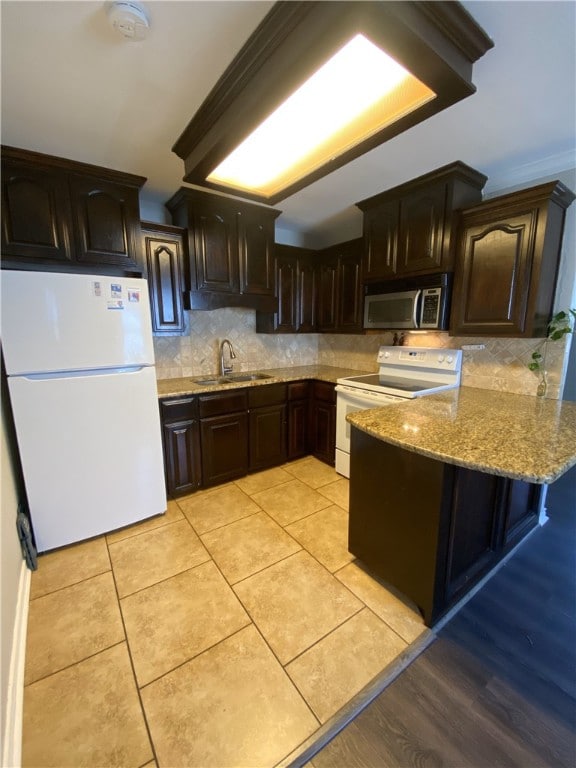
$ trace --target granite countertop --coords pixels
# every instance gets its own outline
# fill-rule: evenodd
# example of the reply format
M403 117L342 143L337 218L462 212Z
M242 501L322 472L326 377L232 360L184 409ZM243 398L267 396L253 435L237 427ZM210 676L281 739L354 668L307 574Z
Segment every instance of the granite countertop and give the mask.
M338 378L360 374L366 372L347 368L318 365L311 365L307 366L297 366L269 369L261 369L257 371L233 371L239 373L247 375L254 373L266 373L270 378L249 381L204 385L197 384L198 381L219 377L217 374L207 374L198 376L167 379L161 379L157 381L158 397L163 398L175 396L204 394L232 389L303 380L313 379L335 383Z
M352 413L347 418L352 425L381 440L444 462L496 475L542 484L551 483L576 463L576 403L506 393L463 386L456 390L414 399L389 406Z

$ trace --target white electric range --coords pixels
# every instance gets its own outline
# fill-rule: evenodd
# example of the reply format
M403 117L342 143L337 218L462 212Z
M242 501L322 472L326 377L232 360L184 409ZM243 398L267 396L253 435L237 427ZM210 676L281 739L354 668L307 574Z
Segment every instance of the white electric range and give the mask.
M454 388L460 385L462 355L461 350L448 349L393 346L380 346L377 358L379 369L377 373L346 377L337 380L336 452L335 461L336 471L349 478L350 454L350 425L346 420L347 415L356 411L384 406Z

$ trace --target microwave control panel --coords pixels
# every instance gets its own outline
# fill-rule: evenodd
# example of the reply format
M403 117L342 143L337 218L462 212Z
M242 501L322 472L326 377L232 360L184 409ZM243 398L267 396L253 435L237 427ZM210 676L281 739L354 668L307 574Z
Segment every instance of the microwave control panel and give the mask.
M420 321L419 327L424 328L437 328L439 323L439 319L441 296L442 288L429 288L422 291L422 303Z

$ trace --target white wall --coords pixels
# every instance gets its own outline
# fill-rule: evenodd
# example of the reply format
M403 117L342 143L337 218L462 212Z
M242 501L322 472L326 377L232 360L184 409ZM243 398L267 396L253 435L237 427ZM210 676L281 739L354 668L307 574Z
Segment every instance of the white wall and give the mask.
M20 578L22 567L22 555L16 529L16 516L18 504L15 481L6 436L4 411L2 408L1 437L1 461L0 528L0 562L1 632L0 639L1 647L0 688L1 722L0 739L2 743L0 755L4 754L5 745L3 737L11 735L6 733L8 690L10 679L10 668L14 641Z

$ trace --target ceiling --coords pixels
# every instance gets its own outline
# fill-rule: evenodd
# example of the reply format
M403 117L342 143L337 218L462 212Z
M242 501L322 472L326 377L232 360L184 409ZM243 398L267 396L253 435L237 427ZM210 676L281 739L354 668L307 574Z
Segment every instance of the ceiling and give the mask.
M144 3L152 23L147 40L128 43L108 24L104 1L1 0L1 143L140 174L148 179L141 196L148 219L183 183L184 164L170 149L233 57L273 4L267 0L193 1L150 0ZM276 225L280 240L320 247L361 233L361 215L353 203L458 159L489 176L487 191L522 184L575 166L576 118L576 3L550 0L480 0L463 3L496 44L473 67L477 93L275 205L283 212Z

